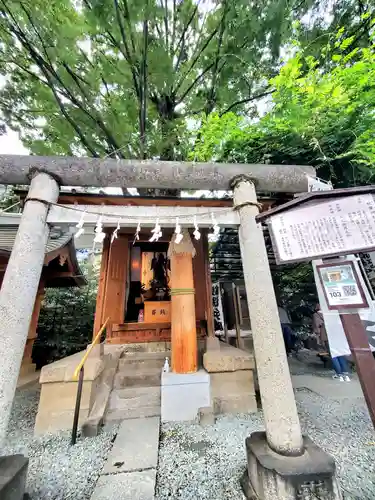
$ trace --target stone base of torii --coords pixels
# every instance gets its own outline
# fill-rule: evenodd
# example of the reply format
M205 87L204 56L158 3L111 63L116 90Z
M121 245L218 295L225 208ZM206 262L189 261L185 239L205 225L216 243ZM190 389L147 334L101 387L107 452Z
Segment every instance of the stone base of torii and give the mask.
M43 264L44 254L50 228L46 222L49 204L57 202L60 184L82 186L178 187L185 189L234 189L234 206L240 217L239 237L254 346L266 433L253 433L246 441L248 467L242 484L247 498L264 500L310 498L337 500L341 498L336 479L334 460L302 435L288 365L262 230L255 219L259 211L254 182L261 191L307 192L307 174L314 176L314 170L310 167L257 165L195 164L144 161L140 162L75 158L11 157L0 157L0 184L31 184L17 236L4 278L0 296L0 359L0 441L5 439L19 371Z

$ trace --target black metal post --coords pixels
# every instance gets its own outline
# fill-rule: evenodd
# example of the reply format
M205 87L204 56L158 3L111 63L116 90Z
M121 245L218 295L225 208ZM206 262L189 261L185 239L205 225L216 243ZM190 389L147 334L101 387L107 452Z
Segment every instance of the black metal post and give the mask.
M80 408L81 402L82 393L84 376L84 367L82 366L80 370L79 375L77 390L77 394L75 407L73 423L71 439L71 445L75 445L76 443L78 425Z
M235 319L235 324L237 344L237 348L242 348L241 329L240 325L239 312L239 306L238 301L237 288L236 284L232 282L232 290L233 300Z

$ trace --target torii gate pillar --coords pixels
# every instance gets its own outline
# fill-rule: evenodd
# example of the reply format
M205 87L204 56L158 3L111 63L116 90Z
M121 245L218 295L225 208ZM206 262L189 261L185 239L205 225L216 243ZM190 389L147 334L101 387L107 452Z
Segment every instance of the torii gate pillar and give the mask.
M0 297L0 396L0 444L3 443L6 434L26 341L32 316L45 256L45 250L50 230L46 222L50 202L54 203L58 200L59 186L51 175L44 173L37 173L32 179L16 238L3 280Z
M255 353L266 433L256 432L246 439L248 467L243 480L243 488L247 498L265 500L294 500L310 492L316 494L319 499L339 500L341 496L336 481L334 460L320 449L306 437L302 436L284 344L268 259L261 225L256 223L255 218L259 211L254 183L247 176L239 176L232 181L234 192L234 208L238 210L240 219L239 238Z

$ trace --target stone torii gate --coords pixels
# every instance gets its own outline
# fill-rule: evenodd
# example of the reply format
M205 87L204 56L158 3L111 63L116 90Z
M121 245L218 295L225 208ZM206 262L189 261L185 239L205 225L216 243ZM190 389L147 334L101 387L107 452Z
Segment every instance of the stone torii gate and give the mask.
M302 479L314 485L322 475L327 481L327 491L334 492L334 496L322 496L318 498L340 498L335 485L333 461L302 436L285 350L262 230L255 218L259 211L255 188L260 191L297 193L308 192L308 175L315 176L315 169L305 166L224 164L203 164L176 162L57 157L17 156L0 156L0 184L31 184L18 232L4 278L0 296L0 441L5 438L19 371L43 264L45 248L50 230L46 222L50 204L58 201L59 185L102 187L165 188L223 190L234 189L234 208L238 211L240 220L239 237L250 316L266 432L248 442L249 481L245 481L245 488L252 486L259 498L270 500L275 498L294 499L303 491Z

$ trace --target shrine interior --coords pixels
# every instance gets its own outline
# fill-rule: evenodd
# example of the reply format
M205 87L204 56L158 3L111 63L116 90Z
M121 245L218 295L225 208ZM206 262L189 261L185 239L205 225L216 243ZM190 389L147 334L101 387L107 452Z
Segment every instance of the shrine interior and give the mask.
M125 322L137 323L148 322L152 323L159 321L170 322L170 263L167 255L168 247L168 243L162 242L142 242L132 245L130 252L130 268L128 276L131 277L127 284L127 293Z

